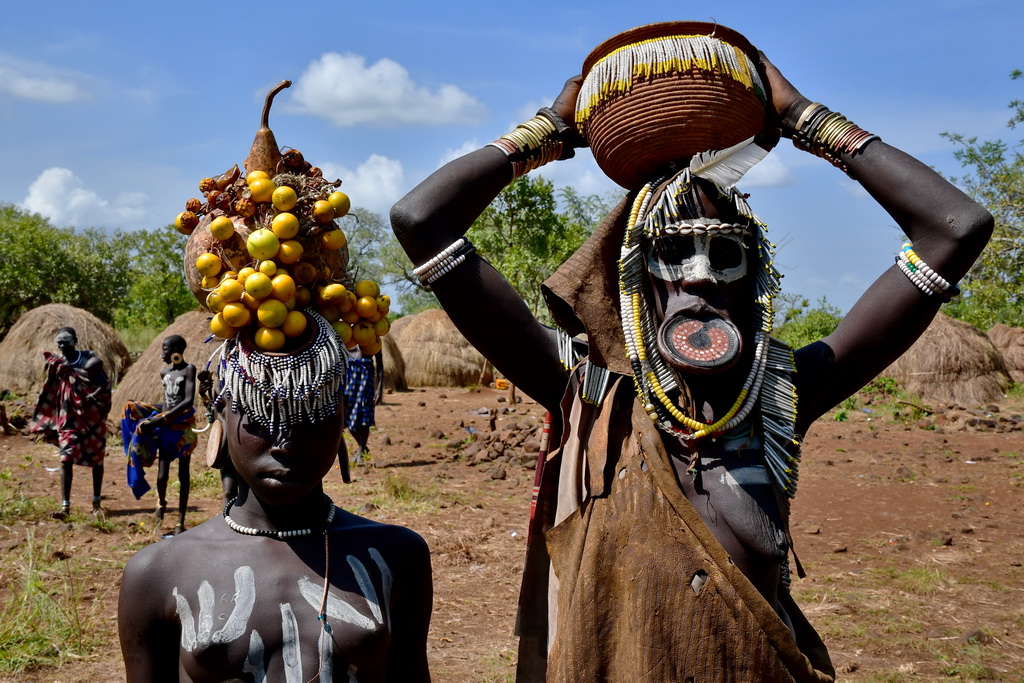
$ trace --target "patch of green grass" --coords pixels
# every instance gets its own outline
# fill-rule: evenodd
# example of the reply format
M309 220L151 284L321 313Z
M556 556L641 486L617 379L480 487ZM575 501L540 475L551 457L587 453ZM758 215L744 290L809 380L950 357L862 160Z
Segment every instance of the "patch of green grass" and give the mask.
M57 510L58 503L49 497L29 497L24 495L18 486L14 485L10 469L5 469L0 475L0 522L17 520L24 521L42 521L47 519L51 513Z
M422 514L436 509L438 503L442 500L443 496L435 486L418 487L400 473L392 472L380 482L373 486L374 494L371 502L379 508L416 514Z
M886 568L869 568L866 573L888 580L897 589L910 593L920 595L932 595L943 587L945 580L939 570L935 569L920 568L900 569L892 567Z
M11 585L11 598L0 610L0 672L17 673L45 666L59 667L69 661L89 655L100 643L99 610L102 600L84 601L78 577L86 570L74 557L70 557L59 548L52 535L37 540L34 531L29 531L24 545L15 552L5 555L2 561L2 573L13 578Z
M163 328L140 326L136 326L116 330L130 353L143 352L155 338L163 332Z

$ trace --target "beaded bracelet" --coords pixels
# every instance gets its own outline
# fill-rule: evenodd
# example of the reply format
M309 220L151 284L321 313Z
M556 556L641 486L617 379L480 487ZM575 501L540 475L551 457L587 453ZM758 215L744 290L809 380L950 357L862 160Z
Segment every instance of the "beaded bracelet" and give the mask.
M572 157L572 145L566 145L554 119L562 120L553 111L549 114L542 109L538 114L528 121L518 125L514 130L488 144L504 152L512 164L514 180L537 168L555 160ZM569 127L563 122L565 129Z
M900 269L916 287L929 296L937 296L949 300L960 293L959 287L951 284L932 270L913 250L911 243L904 243L901 250L896 257L896 263Z
M862 129L837 112L833 112L820 103L812 102L805 108L796 121L792 137L795 146L825 159L845 172L847 168L841 159L841 155L851 156L862 151L867 144L881 138Z
M466 257L476 249L466 237L461 237L428 261L412 270L412 274L417 277L422 285L429 289L429 285L435 282L465 261Z

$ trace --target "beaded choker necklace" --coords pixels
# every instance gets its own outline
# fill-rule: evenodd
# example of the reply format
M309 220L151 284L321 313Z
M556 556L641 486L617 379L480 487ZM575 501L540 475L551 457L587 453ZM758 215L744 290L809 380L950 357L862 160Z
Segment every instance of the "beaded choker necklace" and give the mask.
M314 530L310 528L282 531L275 531L242 526L229 517L229 512L237 498L233 498L225 505L223 516L228 526L237 533L245 535L270 537L279 540L312 534ZM331 525L336 512L336 506L326 493L323 498L329 507L325 522L325 529Z

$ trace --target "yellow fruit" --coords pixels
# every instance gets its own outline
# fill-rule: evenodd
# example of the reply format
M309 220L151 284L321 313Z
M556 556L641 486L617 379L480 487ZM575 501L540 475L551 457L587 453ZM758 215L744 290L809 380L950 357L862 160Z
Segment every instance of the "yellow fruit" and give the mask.
M311 284L315 279L317 275L317 269L313 264L306 262L299 262L293 269L294 277L297 283L305 285Z
M289 240L297 235L299 228L299 222L297 218L294 214L287 212L281 212L272 219L271 226L273 233L281 240ZM278 188L281 189L291 189L289 188Z
M387 317L382 316L379 320L374 323L374 330L378 337L382 337L386 335L390 330L390 323Z
M341 301L340 307L343 313L351 312L357 314L354 310L357 300L357 296L352 292L346 292L344 300Z
M381 351L382 347L381 339L377 338L370 344L360 344L360 350L367 356L372 356Z
M360 321L353 325L353 337L359 345L368 345L373 343L376 338L376 334L372 325L368 323Z
M284 303L275 299L269 299L261 303L257 311L257 317L262 325L269 328L276 328L282 325L286 318L288 311Z
M238 275L237 271L230 270L225 272L220 275L220 280L222 281L226 279L237 279Z
M355 306L355 310L363 318L369 318L377 313L377 304L375 299L368 296L365 296L358 299Z
M210 323L211 332L218 337L222 339L229 339L236 336L238 330L227 323L224 318L222 313L217 313L212 319Z
M237 278L240 284L244 285L245 281L248 277L256 272L255 268L249 267L245 267L239 270Z
M270 179L269 175L265 172L260 170L255 170L250 172L246 176L246 183L250 185L257 179Z
M212 289L218 286L220 280L218 276L214 275L215 276L204 276L201 281L201 287L207 290Z
M335 216L335 210L333 206L329 201L323 200L319 200L314 203L312 214L314 219L318 223L327 223L333 220Z
M258 203L265 203L271 201L272 195L276 187L272 180L263 178L259 178L248 184L250 190L252 195L252 200Z
M187 235L191 235L199 221L197 215L191 211L185 211L177 215L174 224L176 229L181 233Z
M302 308L309 305L311 298L311 292L307 287L299 285L301 286L297 286L294 299L298 308Z
M293 299L296 291L296 284L293 278L284 272L275 276L272 280L272 290L270 296L274 299L284 302L287 302Z
M196 269L204 276L216 276L221 270L222 266L221 259L215 254L207 252L200 255L196 261Z
M382 311L385 315L389 312L391 303L390 297L386 295L382 295L377 298L377 306L378 310Z
M241 303L227 303L221 313L226 322L233 327L238 328L247 325L251 319L251 313L249 309Z
M290 298L283 302L289 312L295 310L296 306L296 302L294 297Z
M261 302L261 301L256 299L246 292L243 293L240 301L244 305L250 310L253 311L257 310Z
M337 303L344 299L347 291L343 285L336 283L331 283L322 288L320 292L320 297L324 302Z
M276 257L279 262L289 265L298 262L303 253L303 248L300 242L296 240L286 240L280 244Z
M212 221L209 226L210 232L213 237L220 240L227 240L233 235L235 231L233 222L225 216L219 216Z
M270 230L264 228L257 230L249 235L246 244L248 253L254 258L258 260L264 260L273 258L276 254L280 245L278 237Z
M352 328L350 324L343 322L333 322L332 326L341 339L343 343L347 345L352 338Z
M368 280L362 280L355 284L355 293L357 297L371 297L375 299L380 295L379 287L376 282Z
M340 319L350 324L355 324L361 321L361 317L353 310L345 312L341 312Z
M320 314L323 317L332 324L336 322L340 319L341 313L338 307L329 305L322 302L316 309Z
M278 269L276 263L270 260L264 260L259 265L259 272L263 273L269 277L273 277Z
M280 186L273 191L271 200L275 208L283 212L290 211L297 204L297 194L293 188L286 186Z
M207 295L206 300L206 306L211 312L218 313L222 311L226 303L223 299L218 291L214 290Z
M261 327L255 332L254 340L257 346L261 349L267 351L277 351L284 347L286 340L285 335L278 329L273 329L265 327Z
M307 324L306 316L301 311L290 311L287 315L285 321L280 328L283 333L286 337L296 337L300 335L305 331Z
M320 236L321 247L326 250L333 251L343 248L347 243L347 238L344 232L339 229L324 231Z
M243 286L235 279L225 279L220 284L217 290L220 294L223 300L228 303L240 301L243 293ZM235 326L239 326L233 323L229 323Z
M345 193L338 191L332 193L328 196L328 200L335 209L335 217L341 217L346 215L349 211L351 207L350 199Z
M270 294L272 290L272 281L268 276L262 273L255 273L246 279L245 288L246 292L255 299L259 300L266 299Z

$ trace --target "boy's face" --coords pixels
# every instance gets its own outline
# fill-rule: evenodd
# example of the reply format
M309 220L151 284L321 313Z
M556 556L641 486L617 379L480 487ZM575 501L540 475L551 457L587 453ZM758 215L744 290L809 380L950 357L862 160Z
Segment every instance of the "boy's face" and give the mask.
M248 418L241 408L236 414L228 407L222 412L230 457L240 478L245 481L261 501L273 505L288 505L298 502L317 487L336 462L343 431L343 407L340 396L337 416L315 423L283 427L277 434L273 434Z

